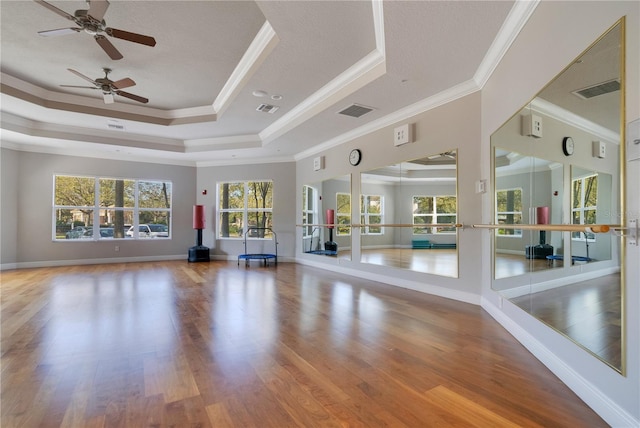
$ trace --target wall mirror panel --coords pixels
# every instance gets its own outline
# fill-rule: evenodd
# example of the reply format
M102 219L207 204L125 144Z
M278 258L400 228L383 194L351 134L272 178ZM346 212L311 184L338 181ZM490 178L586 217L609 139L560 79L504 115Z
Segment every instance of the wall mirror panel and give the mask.
M621 20L589 47L558 76L492 135L494 215L494 271L493 288L521 308L620 372L624 373L624 319L622 312L624 295L621 239L613 233L592 233L588 225L623 225L624 200L621 196L624 161L620 148L623 137L624 78L619 71L624 69L623 44L624 21Z
M561 163L522 154L517 152L494 147L496 219L497 224L511 225L524 224L561 224L563 217L563 193L564 168ZM531 230L500 228L495 231L495 278L498 279L562 267L562 261L550 264L545 255L564 254L563 233L559 231Z
M332 257L351 260L351 176L348 174L318 182L304 185L302 191L302 225L302 246L304 253L325 257Z
M457 150L453 149L429 156L379 168L361 173L360 223L367 226L360 227L361 262L366 263L450 277L458 277L457 227L453 226L457 223Z

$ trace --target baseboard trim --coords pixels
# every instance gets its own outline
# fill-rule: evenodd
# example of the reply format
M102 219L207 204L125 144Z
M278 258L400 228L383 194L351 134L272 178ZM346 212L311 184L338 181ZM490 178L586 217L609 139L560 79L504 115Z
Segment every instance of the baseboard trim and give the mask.
M623 427L640 426L640 422L613 401L605 394L558 357L549 349L527 331L514 322L499 309L486 299L482 297L481 306L486 311L515 338L589 406L612 427Z
M25 262L5 264L0 265L0 270L13 269L26 269L31 268L54 267L77 265L110 264L120 263L139 262L168 261L166 260L187 260L187 256L183 254L179 255L147 256L129 257L107 258L84 259L64 260L36 261L37 262Z

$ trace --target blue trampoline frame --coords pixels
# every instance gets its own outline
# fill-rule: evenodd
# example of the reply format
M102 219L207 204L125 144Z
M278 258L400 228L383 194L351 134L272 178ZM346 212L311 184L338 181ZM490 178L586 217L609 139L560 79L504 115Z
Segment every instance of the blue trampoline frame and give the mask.
M278 247L277 234L271 228L267 227L264 228L260 227L249 227L244 234L244 254L238 255L237 263L239 267L240 260L245 260L245 267L250 267L250 260L263 260L263 266L268 266L269 260L273 259L276 266L277 264L277 245ZM275 254L267 253L247 253L247 234L252 230L270 230L273 234L273 240L275 244Z

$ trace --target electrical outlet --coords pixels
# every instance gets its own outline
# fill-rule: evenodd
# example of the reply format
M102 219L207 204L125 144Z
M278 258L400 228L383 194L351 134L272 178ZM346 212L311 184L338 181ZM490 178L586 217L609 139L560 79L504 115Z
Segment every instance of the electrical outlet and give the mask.
M119 252L120 248L119 246L115 246L115 251L118 252Z
M394 146L398 146L412 142L413 142L413 125L408 123L401 126L394 128Z

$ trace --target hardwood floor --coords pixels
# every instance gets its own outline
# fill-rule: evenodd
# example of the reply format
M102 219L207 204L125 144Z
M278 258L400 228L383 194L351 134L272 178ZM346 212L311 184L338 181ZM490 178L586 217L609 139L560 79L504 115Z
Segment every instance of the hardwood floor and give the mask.
M543 322L567 336L620 371L622 365L622 329L621 325L622 313L621 304L622 300L621 279L619 273L605 276L515 298L511 301Z
M437 275L452 277L458 277L458 255L456 249L422 249L400 248L385 248L381 249L364 249L362 252L360 262L405 269Z
M607 425L485 312L478 307L292 263L244 268L233 262L190 263L179 261L4 271L1 275L2 306L1 371L2 427L312 427L319 426L464 427L596 427Z

